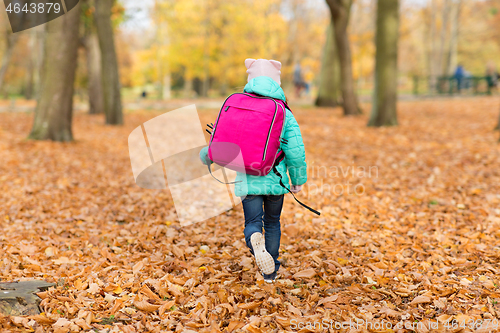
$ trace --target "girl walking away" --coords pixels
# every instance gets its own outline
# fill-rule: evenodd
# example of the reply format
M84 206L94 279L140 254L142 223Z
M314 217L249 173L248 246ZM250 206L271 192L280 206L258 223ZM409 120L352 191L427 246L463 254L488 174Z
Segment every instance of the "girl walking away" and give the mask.
M305 150L299 126L291 111L286 107L282 133L280 137L278 153L284 153L284 159L276 159L273 171L262 175L252 175L247 172L238 172L235 184L235 194L244 198L242 202L245 219L245 225L244 234L246 243L252 253L265 281L271 283L276 279L280 264L278 260L281 234L280 219L283 206L284 196L289 190L294 193L300 192L303 184L307 182L307 167L305 159ZM248 82L244 89L245 93L255 97L269 97L286 106L286 98L280 85L281 63L273 60L259 59L245 59L248 76ZM208 146L200 151L200 158L204 164L211 164L212 160L208 154ZM246 122L245 126L252 126ZM246 117L240 121L245 122ZM254 144L252 141L247 144Z

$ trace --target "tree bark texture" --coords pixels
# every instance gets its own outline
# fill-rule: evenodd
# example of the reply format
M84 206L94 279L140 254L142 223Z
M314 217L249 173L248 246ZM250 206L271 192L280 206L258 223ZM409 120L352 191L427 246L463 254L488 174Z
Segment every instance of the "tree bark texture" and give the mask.
M89 111L90 114L99 114L104 113L104 102L102 78L102 67L101 52L99 44L99 40L97 34L94 32L85 37L85 47L87 60L88 80Z
M77 52L79 44L79 29L80 13L79 6L64 15L47 23L47 32L45 36L45 51L41 79L40 93L37 102L33 127L29 138L38 140L73 141L72 128L73 99L75 75L77 63Z
M398 0L378 0L377 10L376 35L376 54L375 77L375 89L372 106L372 111L368 126L393 126L398 124L397 117L397 89L398 73L397 69L398 49L399 27L399 5Z
M95 4L96 8L95 15L95 19L101 52L102 72L102 81L104 96L104 110L106 118L106 124L115 125L123 124L123 117L121 95L121 89L119 76L118 63L114 37L114 33L111 20L111 10L115 0L97 0Z
M357 115L361 113L358 103L353 76L350 44L347 31L352 3L352 0L326 0L331 12L331 17L334 24L335 40L339 58L340 67L341 87L343 103L344 115Z
M315 106L324 106L333 107L341 104L340 79L340 70L339 59L336 46L335 45L335 38L333 22L331 22L327 30L327 34L322 59L322 65L320 75L318 91L318 95L315 102Z

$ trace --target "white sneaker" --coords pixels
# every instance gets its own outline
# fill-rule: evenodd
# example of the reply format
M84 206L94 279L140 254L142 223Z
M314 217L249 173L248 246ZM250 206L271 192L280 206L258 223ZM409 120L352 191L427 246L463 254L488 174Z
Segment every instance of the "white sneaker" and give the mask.
M274 260L270 254L267 251L265 247L265 241L262 233L253 233L250 240L253 250L257 266L264 274L272 274L275 270L275 265Z

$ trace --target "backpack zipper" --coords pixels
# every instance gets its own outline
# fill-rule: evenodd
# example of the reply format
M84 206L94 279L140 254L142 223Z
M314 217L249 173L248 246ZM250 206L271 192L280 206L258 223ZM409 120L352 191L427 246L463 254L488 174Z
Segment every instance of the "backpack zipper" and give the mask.
M216 122L214 126L213 132L210 138L209 145L210 146L212 142L215 135L215 134L219 120L225 104L230 97L239 93L234 93L230 95L225 99L225 100L221 108L217 118Z
M278 102L278 106L283 109L283 121L282 130L280 136L280 147L281 145L281 140L285 138L283 138L284 132L284 130L286 122L286 107L284 107L280 104ZM280 149L278 149L274 158L273 165L275 164L276 160L279 155L280 151Z
M266 153L267 153L268 145L270 138L271 131L273 127L277 113L277 105L276 101L273 100L275 103L276 104L275 111L271 125L269 129L268 134L264 151L262 161L266 160L265 159Z

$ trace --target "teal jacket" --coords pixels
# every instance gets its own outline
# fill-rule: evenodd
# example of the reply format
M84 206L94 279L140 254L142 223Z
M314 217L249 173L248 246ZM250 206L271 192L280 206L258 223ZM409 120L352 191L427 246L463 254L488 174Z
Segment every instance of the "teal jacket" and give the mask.
M282 176L283 185L290 189L290 181L292 185L303 185L307 180L307 167L305 159L305 150L299 126L291 111L286 109L286 119L283 138L287 140L287 144L282 143L280 147L285 153L285 159L278 164L277 169ZM235 195L239 196L254 195L281 195L289 192L279 185L279 177L272 171L265 176L254 176L241 173L237 173L235 188ZM245 86L244 91L248 93L253 93L285 101L285 96L283 90L275 81L268 77L264 76L260 76L253 79ZM204 147L200 152L200 158L204 165L208 154L208 147ZM290 175L290 180L286 172Z

